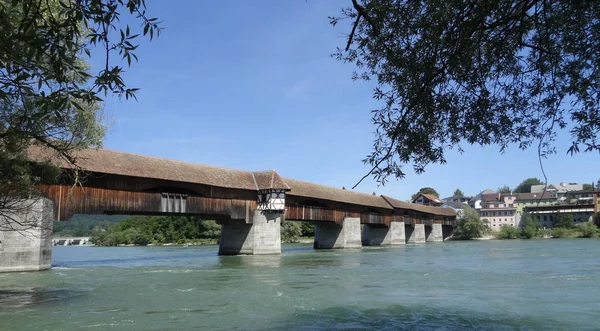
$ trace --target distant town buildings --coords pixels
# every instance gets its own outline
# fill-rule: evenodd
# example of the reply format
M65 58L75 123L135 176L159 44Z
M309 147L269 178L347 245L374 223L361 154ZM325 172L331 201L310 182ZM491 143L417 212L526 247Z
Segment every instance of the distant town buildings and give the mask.
M422 193L415 197L412 201L412 203L420 204L422 205L435 206L439 207L440 206L444 203L441 199L436 196L432 194L426 194Z
M583 184L569 183L546 185L532 185L530 193L497 193L487 189L467 201L468 205L477 210L481 218L487 220L492 231L499 231L503 225L514 226L521 226L520 222L522 214L528 213L538 219L541 227L551 228L557 216L562 213L572 214L575 223L591 221L593 215L600 210L600 202L598 198L600 194L600 189L583 190ZM445 207L453 207L449 205L454 197L450 197L448 200L444 199Z
M517 226L517 215L516 211L517 209L517 198L515 194L492 193L483 195L482 206L479 211L480 217L488 220L490 228L494 231L499 230L501 226L506 225L513 226Z

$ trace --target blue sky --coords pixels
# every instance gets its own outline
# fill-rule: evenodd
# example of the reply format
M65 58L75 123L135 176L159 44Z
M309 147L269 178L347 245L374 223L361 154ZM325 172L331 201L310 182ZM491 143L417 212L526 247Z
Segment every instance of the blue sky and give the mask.
M125 73L126 84L140 88L137 101L108 99L104 107L110 127L104 143L105 148L172 159L247 170L274 169L283 176L341 188L353 186L370 168L360 161L371 151L374 127L370 121L370 110L379 105L372 98L372 83L351 80L353 65L340 63L329 56L337 46L344 47L349 26L343 23L335 27L329 25L328 16L338 14L341 8L350 4L351 0L321 1L314 0L204 1L147 1L148 12L161 20L164 30L159 38L151 42L142 39L137 54L140 60ZM380 186L370 177L356 189L361 192L383 194L406 200L421 187L432 186L445 198L458 187L471 196L486 188L495 189L505 184L514 187L527 177L542 177L535 149L523 151L513 148L501 155L497 146L465 146L465 153L448 151L446 165L430 165L422 175L413 174L410 164L404 167L407 176L400 180L391 179L385 186ZM558 144L559 153L545 160L544 165L550 183L596 181L600 176L598 154L566 155L569 136L563 133ZM95 69L102 62L98 56L90 61Z

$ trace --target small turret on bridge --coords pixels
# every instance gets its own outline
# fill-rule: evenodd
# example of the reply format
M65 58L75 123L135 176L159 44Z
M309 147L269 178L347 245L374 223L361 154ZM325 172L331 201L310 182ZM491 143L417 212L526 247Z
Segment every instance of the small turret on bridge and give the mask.
M28 152L30 159L41 162L50 160L66 170L59 184L42 185L43 192L53 203L54 220L65 221L75 214L175 215L194 215L217 220L222 226L219 254L227 255L248 254L279 254L281 250L280 229L281 220L315 222L315 248L350 248L365 245L396 245L441 240L450 233L455 216L453 209L426 206L403 202L386 196L375 196L281 177L275 170L252 172L190 163L102 149L88 149L76 153L78 169L63 160L58 160L47 150L32 147ZM73 179L75 172L78 177L77 186Z

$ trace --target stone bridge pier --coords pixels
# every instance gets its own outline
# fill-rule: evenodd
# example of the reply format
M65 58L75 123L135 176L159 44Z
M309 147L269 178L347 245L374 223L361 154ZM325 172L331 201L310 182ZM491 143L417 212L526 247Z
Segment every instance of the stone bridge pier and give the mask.
M256 255L277 254L281 254L281 238L280 231L282 216L282 212L277 212L254 210L249 224L244 220L235 220L233 219L222 221L221 234L219 242L219 255Z
M313 247L316 249L351 248L358 248L362 247L361 240L361 233L360 218L350 218L346 217L341 225L334 222L315 222L315 234Z
M364 224L362 235L362 245L365 246L390 245L404 245L406 240L405 233L405 226L404 222L390 222L389 226L382 224Z
M425 243L426 241L425 232L425 228L424 224L407 224L406 226L405 224L405 229L406 243L411 244Z
M0 272L13 272L46 270L51 268L52 260L52 238L53 216L53 202L47 199L40 199L33 201L31 200L20 203L23 207L13 215L10 215L16 222L9 219L4 219L0 218L0 226L11 223L12 230L6 231L0 231Z
M425 227L425 241L428 242L442 242L443 240L443 235L442 226L441 224L437 224L433 223L435 224L427 225Z

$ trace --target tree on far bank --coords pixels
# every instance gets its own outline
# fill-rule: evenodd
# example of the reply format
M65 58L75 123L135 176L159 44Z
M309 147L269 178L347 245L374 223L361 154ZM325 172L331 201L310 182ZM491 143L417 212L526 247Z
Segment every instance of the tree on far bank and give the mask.
M283 221L281 224L281 242L292 243L298 242L301 235L302 235L302 231L301 222L295 221Z
M411 200L413 200L419 196L421 194L430 194L435 196L439 198L439 193L434 189L430 187L423 187L416 193L411 196Z
M454 192L453 195L456 196L460 197L464 197L464 195L463 191L457 188Z
M458 218L455 222L454 228L452 236L454 239L465 240L471 239L478 238L482 237L489 229L487 221L480 219L478 212L474 209L468 206L464 206L464 213L462 218Z
M600 1L453 1L347 0L348 6L330 18L331 25L343 24L348 37L333 55L338 61L353 64L356 68L353 79L377 82L372 97L381 104L370 115L375 128L373 151L362 160L373 168L367 173L383 184L390 177L404 178L403 164L410 164L416 173L422 173L430 163L446 163L446 152L454 148L460 151L465 144L498 145L501 153L512 145L524 150L534 146L542 157L556 152L555 143L558 131L570 131L570 139L567 153L600 151L600 144L597 139L600 128L600 99L598 95L600 34L597 24Z
M574 227L574 218L572 213L559 213L555 215L554 214L553 223L553 228L564 228L569 229Z
M542 185L545 183L540 180L541 179L535 178L527 178L518 185L514 190L515 193L530 193L531 191L531 186L536 185Z
M539 229L539 221L530 214L528 213L524 213L522 214L520 227L521 225L521 235L523 238L530 239L536 237L538 233Z
M593 184L588 183L584 183L583 186L583 190L593 190L594 188L594 184L592 183Z
M500 193L511 193L511 190L509 186L505 185L503 186L499 188L498 188L497 192Z

